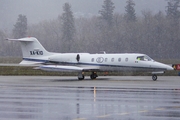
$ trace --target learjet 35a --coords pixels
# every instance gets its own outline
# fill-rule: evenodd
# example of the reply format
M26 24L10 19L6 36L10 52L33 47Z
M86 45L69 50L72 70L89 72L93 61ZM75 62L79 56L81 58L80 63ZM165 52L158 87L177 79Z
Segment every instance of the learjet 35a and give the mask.
M103 71L109 72L110 71L132 71L151 72L152 74L152 78L155 82L157 79L157 74L162 73L163 73L167 70L173 70L173 68L169 65L168 65L158 62L155 61L148 56L144 54L134 53L111 54L100 54L78 53L58 53L48 52L40 43L36 38L32 37L26 37L28 38L14 39L6 39L9 40L14 41L18 41L21 43L21 47L23 56L23 60L19 63L22 65L35 65L39 66L35 68L47 71L58 71L77 72L78 74L78 79L82 81L85 77L83 73L86 72L93 72L90 76L91 79L96 79L96 77L98 77L96 72Z

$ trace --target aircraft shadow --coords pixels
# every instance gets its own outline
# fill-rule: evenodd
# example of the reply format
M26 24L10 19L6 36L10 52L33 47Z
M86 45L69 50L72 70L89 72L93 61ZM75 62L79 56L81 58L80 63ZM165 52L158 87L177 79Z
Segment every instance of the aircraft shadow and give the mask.
M64 78L60 78L51 80L53 82L70 82L74 81L78 82L85 81L106 81L111 79L109 78L98 78L93 80L89 78L87 78L83 80L79 80L76 78L71 79L73 78L71 78L67 79L69 78L62 79Z

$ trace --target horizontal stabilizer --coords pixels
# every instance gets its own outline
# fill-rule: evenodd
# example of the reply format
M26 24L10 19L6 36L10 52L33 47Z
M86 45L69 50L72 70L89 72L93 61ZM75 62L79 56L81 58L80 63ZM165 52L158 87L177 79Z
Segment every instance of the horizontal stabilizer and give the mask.
M22 60L24 61L22 61L18 64L23 65L36 65L44 63L45 62L40 62L28 61Z
M37 68L42 70L49 71L61 71L72 72L76 72L84 70L82 69L84 68L73 66L68 66L54 65L43 65L45 66L40 66Z
M6 40L13 41L20 41L29 42L34 41L34 38L33 37L29 37L27 38L15 39L11 39L7 38Z

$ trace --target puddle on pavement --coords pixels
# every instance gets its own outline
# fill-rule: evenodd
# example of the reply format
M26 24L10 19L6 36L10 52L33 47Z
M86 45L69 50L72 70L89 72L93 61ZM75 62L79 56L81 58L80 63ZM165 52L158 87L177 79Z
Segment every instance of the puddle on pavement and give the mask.
M172 116L176 118L180 117L180 108L178 108L179 104L180 96L180 91L173 90L169 89L155 89L145 88L141 89L137 88L121 88L99 87L61 87L39 86L22 86L18 85L10 86L6 85L6 87L1 86L0 95L0 119L27 119L32 120L47 119L68 119L66 120L79 118L92 119L98 119L102 118L107 119L113 119L115 120L119 118L129 119L138 117L147 119L153 117L157 117L164 116L162 117L172 118Z

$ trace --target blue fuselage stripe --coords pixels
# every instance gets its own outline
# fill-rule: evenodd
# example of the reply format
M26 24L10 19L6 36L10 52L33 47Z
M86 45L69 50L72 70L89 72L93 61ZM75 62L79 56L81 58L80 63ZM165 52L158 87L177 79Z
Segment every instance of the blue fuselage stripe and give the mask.
M22 59L26 61L41 62L45 62L43 63L50 62L47 60L35 59L25 58Z
M104 64L100 64L86 63L79 62L77 63L63 62L55 62L59 65L72 65L76 66L81 65L93 66L108 67L117 67L118 68L119 67L124 68L128 68L141 69L156 70L162 70L163 71L167 69L159 68L155 68L145 67L133 66L129 66L115 65ZM53 60L52 62L47 60L37 59L23 58L23 60L37 62L49 63L53 63Z

